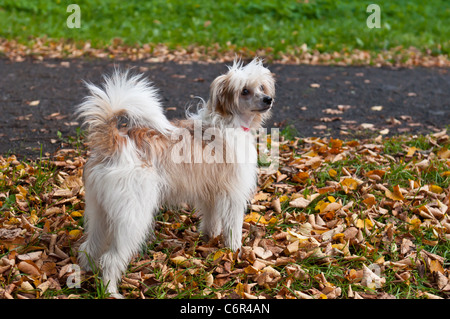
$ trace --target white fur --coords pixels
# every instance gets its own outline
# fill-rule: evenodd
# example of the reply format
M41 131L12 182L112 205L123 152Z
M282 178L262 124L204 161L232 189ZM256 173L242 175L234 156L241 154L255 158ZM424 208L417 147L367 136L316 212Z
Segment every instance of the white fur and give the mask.
M258 127L266 114L260 108L271 107L274 90L274 81L269 71L263 67L260 60L256 59L245 67L236 61L226 74L219 77L212 83L210 98L196 114L185 120L178 127L169 122L164 115L155 89L140 76L132 76L116 71L111 78L106 78L104 89L88 84L91 94L80 107L79 112L88 128L88 137L92 143L91 156L85 167L84 177L86 193L85 214L85 240L80 247L79 262L84 269L91 269L93 265L100 267L107 290L114 297L121 297L117 288L121 277L131 259L139 250L153 228L153 220L161 205L173 206L182 203L192 204L202 215L200 230L212 238L223 234L225 245L235 251L241 248L242 224L247 204L256 188L257 172L257 154L252 134L247 127ZM226 151L231 163L174 163L170 156L175 143L167 137L178 132L195 120L200 120L205 127L215 128L221 135L218 140L226 144ZM128 127L124 129L117 128L118 116L127 118ZM251 94L241 95L243 88L248 88ZM192 141L186 140L182 146L188 145ZM135 134L134 130L141 130L142 134ZM228 102L224 109L223 100ZM230 87L223 87L227 82ZM268 86L264 91L262 85Z
M99 123L112 116L117 112L122 110L126 110L131 126L148 126L156 129L165 135L173 129L173 127L164 114L156 89L147 80L143 78L143 74L135 75L130 77L127 70L123 73L117 69L110 78L104 77L105 81L103 89L89 83L85 84L90 91L91 95L86 97L85 101L79 106L78 113L86 119L85 125L94 126Z

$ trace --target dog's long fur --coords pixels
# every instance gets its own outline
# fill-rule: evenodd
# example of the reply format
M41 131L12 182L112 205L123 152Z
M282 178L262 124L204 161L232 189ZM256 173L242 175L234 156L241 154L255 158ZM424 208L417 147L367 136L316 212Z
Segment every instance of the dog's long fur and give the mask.
M154 217L160 207L188 203L194 206L202 215L200 230L212 238L223 233L225 245L234 250L241 248L242 224L246 206L256 187L257 173L257 153L254 145L244 144L243 139L252 142L251 128L258 128L269 115L275 93L274 80L270 72L258 58L244 66L236 60L227 73L216 78L211 85L209 99L196 113L181 121L169 122L165 116L155 88L140 75L131 76L126 72L117 71L110 77L105 78L103 89L87 83L90 94L78 110L87 128L91 154L84 171L85 193L85 229L86 239L80 247L79 262L87 270L92 262L100 268L107 291L116 297L121 297L116 286L133 255L137 253L151 231ZM195 161L203 158L207 143L194 137L197 123L201 123L201 133L210 128L214 130L215 141L224 146L224 154L214 154L229 160L214 162ZM186 162L175 162L173 157L180 148L192 151ZM247 154L244 161L240 158L243 153Z

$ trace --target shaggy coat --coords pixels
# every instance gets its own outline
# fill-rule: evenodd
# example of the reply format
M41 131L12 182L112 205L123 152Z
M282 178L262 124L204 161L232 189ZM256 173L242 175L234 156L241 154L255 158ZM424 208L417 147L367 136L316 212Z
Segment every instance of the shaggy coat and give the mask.
M209 98L195 114L189 114L187 119L170 122L165 116L155 88L140 75L131 76L126 72L117 71L110 77L106 77L102 88L87 83L90 94L77 110L87 128L91 154L84 169L85 195L85 240L80 247L79 262L85 269L100 268L107 291L115 297L120 297L117 286L122 274L133 256L137 253L153 228L154 217L162 206L174 206L185 202L196 208L202 216L200 230L211 238L223 234L225 245L236 251L241 247L242 225L247 203L255 190L257 178L257 154L251 130L259 127L269 115L275 93L274 80L269 70L257 59L244 66L236 60L226 74L217 77L211 85Z

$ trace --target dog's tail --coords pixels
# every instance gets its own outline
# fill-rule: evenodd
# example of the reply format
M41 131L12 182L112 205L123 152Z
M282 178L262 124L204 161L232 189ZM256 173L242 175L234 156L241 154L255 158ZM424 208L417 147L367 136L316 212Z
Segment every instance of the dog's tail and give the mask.
M151 85L149 81L143 78L142 74L130 76L127 71L122 72L116 69L112 76L103 78L105 81L102 88L89 83L85 84L91 93L79 107L77 112L79 116L84 119L84 123L87 127L88 136L88 140L93 143L92 148L100 148L101 153L105 155L118 148L124 138L119 131L119 124L125 121L128 128L139 127L144 127L151 128L164 135L168 135L172 131L173 127L164 114L156 89Z

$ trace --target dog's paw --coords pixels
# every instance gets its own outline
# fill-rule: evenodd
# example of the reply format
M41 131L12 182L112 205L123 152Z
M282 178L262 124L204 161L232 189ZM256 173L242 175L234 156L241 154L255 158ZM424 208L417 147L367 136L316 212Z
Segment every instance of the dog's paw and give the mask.
M110 293L110 298L119 299L124 299L124 296L121 294L116 292L114 293Z

